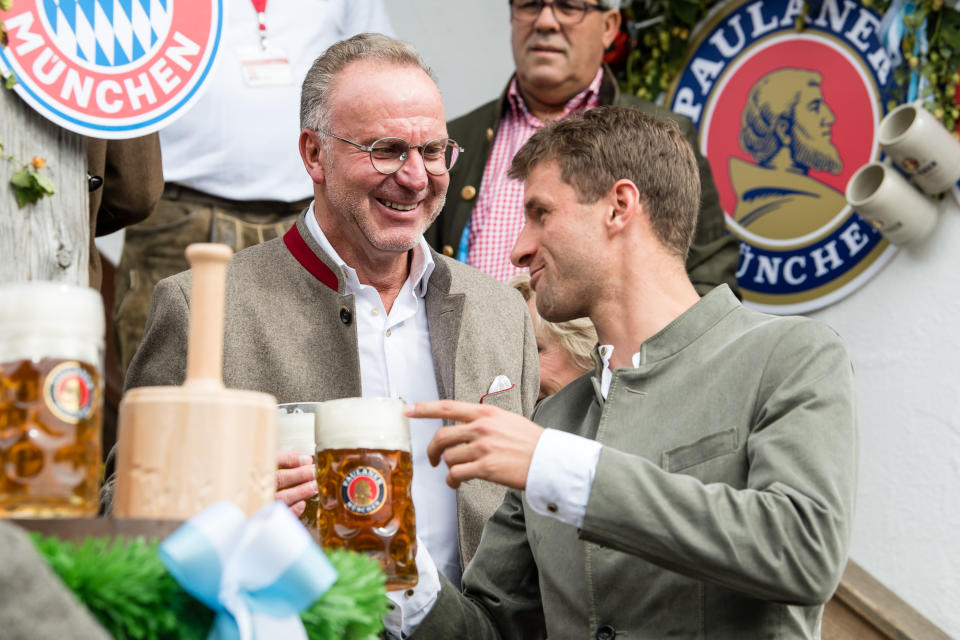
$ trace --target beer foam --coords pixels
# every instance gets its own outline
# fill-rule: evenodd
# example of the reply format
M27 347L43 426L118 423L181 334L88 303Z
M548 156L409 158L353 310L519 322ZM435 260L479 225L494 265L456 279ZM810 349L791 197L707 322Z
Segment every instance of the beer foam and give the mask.
M315 437L317 450L330 449L353 449L360 448L410 451L410 435L409 420L403 413L404 401L391 398L348 398L319 403L316 412Z
M287 403L278 405L278 417L277 430L278 440L277 451L293 451L304 454L315 455L315 410L319 403Z
M105 319L103 302L100 293L90 288L45 281L29 281L0 285L0 362L49 358L79 360L101 368L104 348Z

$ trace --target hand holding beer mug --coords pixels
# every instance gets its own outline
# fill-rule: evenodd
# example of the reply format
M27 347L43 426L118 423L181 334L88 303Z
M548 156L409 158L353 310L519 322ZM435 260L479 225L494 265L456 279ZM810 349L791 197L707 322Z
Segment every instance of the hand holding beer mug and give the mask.
M293 452L309 456L315 462L315 412L319 403L302 402L278 404L278 413L277 434L278 438L277 449L278 453L287 452ZM301 522L310 529L317 528L318 496L314 495L306 500L306 508L300 516Z
M321 544L326 548L341 548L366 553L379 561L386 575L387 590L408 588L417 585L415 515L411 492L412 472L409 420L403 413L404 403L398 399L376 398L350 398L320 403L316 410L317 477L319 492L318 528Z
M102 298L91 288L36 281L0 285L0 470L0 517L72 517L97 515L100 478L102 411L102 368L105 322Z

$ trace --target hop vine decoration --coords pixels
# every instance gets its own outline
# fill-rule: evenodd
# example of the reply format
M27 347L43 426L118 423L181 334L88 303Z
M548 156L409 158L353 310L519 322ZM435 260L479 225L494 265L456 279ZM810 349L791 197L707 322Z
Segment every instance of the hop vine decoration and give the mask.
M7 35L3 21L0 19L0 47L5 47L7 44ZM5 11L12 10L13 0L0 0L0 10ZM10 88L11 84L6 87ZM7 79L12 76L12 73Z
M44 158L36 156L28 163L22 163L13 156L3 153L3 146L0 142L0 157L6 158L10 161L21 166L10 178L10 184L13 190L19 207L23 208L26 204L32 204L44 197L55 194L55 186L52 180L46 173L41 172L47 166Z
M891 93L893 100L887 106L891 108L909 99L908 92L912 74L923 79L917 98L951 131L956 131L960 118L957 95L960 78L960 14L954 5L940 0L901 0L895 5L893 0L861 0L865 6L871 6L881 14L904 7L902 21L903 33L900 45L903 61L894 72L895 87ZM689 52L691 31L723 0L633 0L625 10L632 47L620 76L622 90L652 101L669 88ZM796 29L803 30L805 26L803 14L819 12L822 0L806 0L806 9L796 21Z
M923 106L941 120L948 130L956 132L960 114L956 97L957 86L960 81L960 13L952 6L946 5L943 0L919 0L910 5L914 12L903 16L904 32L900 48L905 62L897 69L894 76L897 87L894 91L895 98L902 102L907 98L903 89L910 81L911 72L918 74L925 82L917 97L923 101ZM890 0L875 0L875 7L883 13L892 7ZM919 46L926 41L925 51Z
M626 10L627 25L631 36L631 50L627 57L622 89L639 97L654 100L669 88L687 55L691 30L706 14L712 5L718 4L717 0L634 0Z
M116 639L173 640L205 640L215 614L183 590L168 572L157 554L158 543L136 539L124 542L103 538L89 538L79 545L32 533L34 544L67 586L91 612L110 635ZM318 601L300 615L310 640L375 640L382 629L382 617L387 611L383 574L377 562L363 555L340 550L329 552L328 558L338 573L338 580Z
M0 142L0 160L5 159L18 167L11 177L9 183L13 191L19 207L23 208L26 204L32 204L44 197L55 194L55 186L49 175L40 172L47 166L44 158L35 156L29 164L21 161L11 154L6 154L1 140ZM10 90L16 83L16 77L11 73L2 77L5 88ZM5 47L7 43L7 37L2 20L0 20L0 47ZM0 10L9 11L12 7L12 0L0 0Z

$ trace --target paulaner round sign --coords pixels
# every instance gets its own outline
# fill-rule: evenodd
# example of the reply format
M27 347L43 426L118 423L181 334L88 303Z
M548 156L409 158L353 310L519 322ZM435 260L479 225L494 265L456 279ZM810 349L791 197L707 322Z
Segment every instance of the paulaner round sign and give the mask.
M109 139L136 137L162 128L188 109L196 99L214 63L222 32L222 0L14 0L12 10L0 13L8 35L7 46L0 50L0 67L16 76L15 90L34 109L56 124L80 134Z
M881 20L872 10L853 0L828 0L811 4L803 31L797 31L794 23L804 8L802 0L750 0L726 4L702 26L667 104L697 124L702 154L709 160L729 229L742 243L737 279L747 304L771 313L805 313L844 298L874 275L894 254L895 248L849 207L843 194L847 181L860 166L880 156L877 131L893 76L890 61L876 33Z

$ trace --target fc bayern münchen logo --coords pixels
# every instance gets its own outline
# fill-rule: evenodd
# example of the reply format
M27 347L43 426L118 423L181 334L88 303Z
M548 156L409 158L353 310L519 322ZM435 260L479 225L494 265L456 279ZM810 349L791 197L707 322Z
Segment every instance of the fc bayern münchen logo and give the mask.
M708 158L730 231L742 241L738 281L746 303L772 313L802 313L822 307L849 294L876 273L894 254L894 247L850 208L843 194L847 181L860 166L879 156L877 131L893 76L889 58L877 35L880 20L876 13L854 0L826 0L810 3L803 31L796 30L795 20L805 8L802 0L745 0L725 5L702 26L668 101L673 110L690 118L698 126L701 151Z
M167 125L193 104L211 70L219 46L222 28L222 0L16 0L12 9L0 14L8 34L8 45L0 51L0 67L16 76L15 90L29 105L52 121L77 133L102 138L127 138L146 134Z

